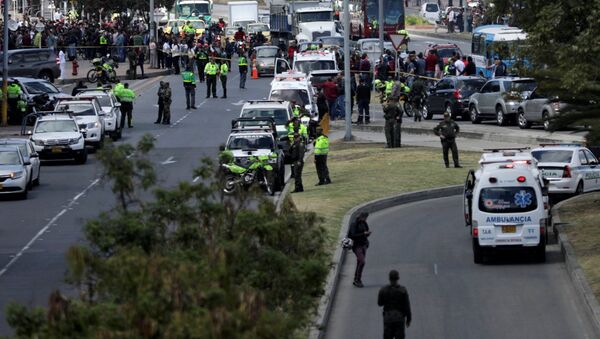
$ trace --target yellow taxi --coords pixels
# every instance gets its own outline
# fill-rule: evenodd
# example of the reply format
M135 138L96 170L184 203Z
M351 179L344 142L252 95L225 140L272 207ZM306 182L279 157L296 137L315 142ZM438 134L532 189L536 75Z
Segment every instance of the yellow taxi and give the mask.
M251 23L253 24L248 24L247 29L247 33L250 37L251 36L259 32L263 33L262 34L266 39L268 42L270 39L270 29L268 25L264 23Z

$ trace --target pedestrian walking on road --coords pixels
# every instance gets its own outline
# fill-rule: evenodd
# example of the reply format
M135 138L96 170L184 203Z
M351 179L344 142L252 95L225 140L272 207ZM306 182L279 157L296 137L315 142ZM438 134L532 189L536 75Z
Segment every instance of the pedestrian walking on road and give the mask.
M213 98L217 98L216 89L216 78L218 71L218 66L215 62L214 58L211 58L209 63L206 64L204 71L206 76L207 90L206 98L209 98L212 92L212 94Z
M370 124L370 114L369 109L371 94L371 90L369 86L365 82L363 78L360 78L358 86L356 92L356 97L358 109L358 117L357 124L363 124L361 123Z
M317 127L316 130L317 137L314 143L314 151L315 157L314 157L316 169L319 181L316 186L330 184L331 182L327 165L327 158L329 151L329 140L327 136L323 133L323 129L321 127Z
M119 99L121 103L121 113L122 111L121 120L121 126L125 126L125 119L127 116L128 127L133 129L132 120L132 116L133 104L135 97L135 92L129 88L129 84L125 82L124 88L118 91Z
M183 81L183 85L185 90L186 104L186 110L192 109L196 109L195 102L196 81L194 72L189 66L182 74Z
M409 327L412 319L409 296L407 290L404 286L398 284L399 274L396 270L389 271L389 278L390 284L381 288L378 295L378 305L383 308L384 334L384 339L405 339L405 328Z
M219 69L220 80L222 85L223 92L223 96L220 98L227 98L227 76L229 72L229 68L227 63L226 61L222 61L222 62Z
M387 103L383 107L385 123L384 129L386 138L386 148L392 148L401 147L401 131L402 117L403 113L400 107L397 102L390 98L388 98Z
M295 184L295 190L291 193L296 193L303 192L302 173L304 162L305 147L303 139L299 133L294 133L292 143L290 147L290 154L292 162L291 169Z
M360 288L364 286L362 282L362 274L366 261L366 252L369 245L368 237L371 235L367 221L369 214L366 212L362 212L349 227L348 236L353 242L352 250L356 256L357 262L354 278L353 285Z
M446 168L450 167L449 166L448 151L451 150L452 152L452 156L455 168L460 168L463 166L460 166L457 145L455 139L460 130L459 126L451 118L450 114L446 111L443 116L444 116L444 120L437 125L433 130L435 135L439 136L442 144L443 153L443 157Z
M240 76L239 88L244 89L246 81L248 69L248 63L246 58L244 54L240 54L238 61L238 65Z

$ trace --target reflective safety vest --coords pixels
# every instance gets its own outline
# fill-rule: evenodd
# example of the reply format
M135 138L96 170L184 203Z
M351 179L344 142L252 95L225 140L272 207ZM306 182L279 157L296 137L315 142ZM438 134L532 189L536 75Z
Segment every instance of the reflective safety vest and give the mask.
M184 86L189 84L194 85L196 84L195 76L193 72L187 71L186 71L182 73L182 75Z
M385 82L385 92L383 92L387 95L390 95L392 92L394 84L394 82L393 80L389 80Z
M214 63L210 62L206 64L204 72L208 75L216 75L217 73L217 65Z
M14 83L7 87L7 97L10 99L14 99L19 98L22 93L22 92L19 86L18 85Z
M107 45L108 43L107 38L103 35L101 36L100 36L99 40L99 44L102 45Z
M196 31L194 27L190 25L188 26L186 26L184 32L185 30L185 34L191 35L195 34Z
M228 74L229 70L228 66L226 62L223 62L220 67L220 72L221 76L226 76Z
M299 117L300 113L300 108L298 106L294 106L292 111L294 116Z
M202 50L198 50L195 55L197 60L207 60L208 58L207 54L203 51Z
M21 99L17 101L17 107L20 111L25 112L26 112L27 106L27 102Z
M405 35L407 38L408 36L409 35L407 30L403 29L401 30L400 30L396 33L403 35Z
M248 66L247 59L244 57L240 57L239 60L238 65L241 66Z
M314 154L317 155L327 155L329 151L329 140L327 136L323 135L321 135L316 139L315 143Z
M131 103L134 101L135 97L135 92L132 90L127 88L123 88L120 92L120 98L121 102L127 103Z
M374 29L378 27L378 22L377 20L373 20L372 22L372 26Z
M119 98L120 94L120 90L121 92L124 88L124 84L122 83L117 83L113 89L113 91L112 89L113 94ZM99 87L102 87L100 84Z
M291 142L295 133L294 126L293 122L290 122L287 127L288 132L288 136ZM298 135L299 133L301 137L308 138L308 134L306 126L303 124L299 124L299 130Z

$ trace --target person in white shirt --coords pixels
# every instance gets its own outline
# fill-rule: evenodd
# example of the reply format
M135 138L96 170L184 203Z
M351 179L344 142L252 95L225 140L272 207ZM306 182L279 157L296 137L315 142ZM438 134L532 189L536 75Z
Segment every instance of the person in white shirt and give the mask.
M60 73L59 80L64 80L65 70L66 61L65 54L62 47L60 50L58 56L59 65Z
M171 47L172 59L172 66L174 69L174 74L180 74L180 49L179 44L177 40L175 40L172 45Z
M171 45L170 47L169 41L165 41L162 48L163 50L163 55L165 59L164 61L165 67L165 68L170 69L171 69L172 65L171 52Z
M456 62L455 60L454 65L456 69L456 74L457 76L462 74L465 68L465 64L464 63L461 59L459 55L456 56Z

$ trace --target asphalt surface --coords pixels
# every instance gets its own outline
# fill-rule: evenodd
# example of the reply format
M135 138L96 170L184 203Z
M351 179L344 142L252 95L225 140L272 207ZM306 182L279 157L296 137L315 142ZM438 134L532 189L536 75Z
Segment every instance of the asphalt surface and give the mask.
M63 283L66 270L65 253L71 245L84 242L82 228L86 221L115 206L115 200L110 190L110 186L100 179L100 167L94 155L90 155L85 165L75 165L69 162L43 163L41 170L41 185L30 191L28 200L22 201L0 196L0 214L2 218L0 229L0 335L9 334L10 330L5 321L5 305L12 300L28 306L45 306L52 290L58 288L69 293L72 288ZM204 156L216 159L219 145L224 144L229 133L231 120L238 116L244 100L266 98L271 79L248 80L246 90L238 89L239 75L235 66L228 80L228 99L205 99L206 84L198 84L196 95L197 110L186 111L184 92L180 74L132 82L132 86L139 96L134 105L133 129L124 129L124 137L119 143L136 143L146 132L156 137L156 149L149 155L155 165L161 186L172 187L182 180L193 181L193 169L200 165L200 161ZM170 80L173 93L171 126L155 125L157 113L157 90L159 80ZM217 94L221 96L222 92L219 81ZM65 92L70 92L70 88L65 87Z
M408 288L414 321L407 331L408 338L545 338L595 338L591 323L580 304L556 245L549 247L546 264L527 262L520 253L511 254L488 265L473 264L471 241L462 217L462 197L457 196L414 203L385 210L371 215L368 221L372 231L363 278L364 288L360 289L352 286L355 263L355 256L350 252L342 269L341 279L325 338L380 338L383 334L382 310L377 306L378 290L387 283L388 272L394 268L400 272L400 283Z

